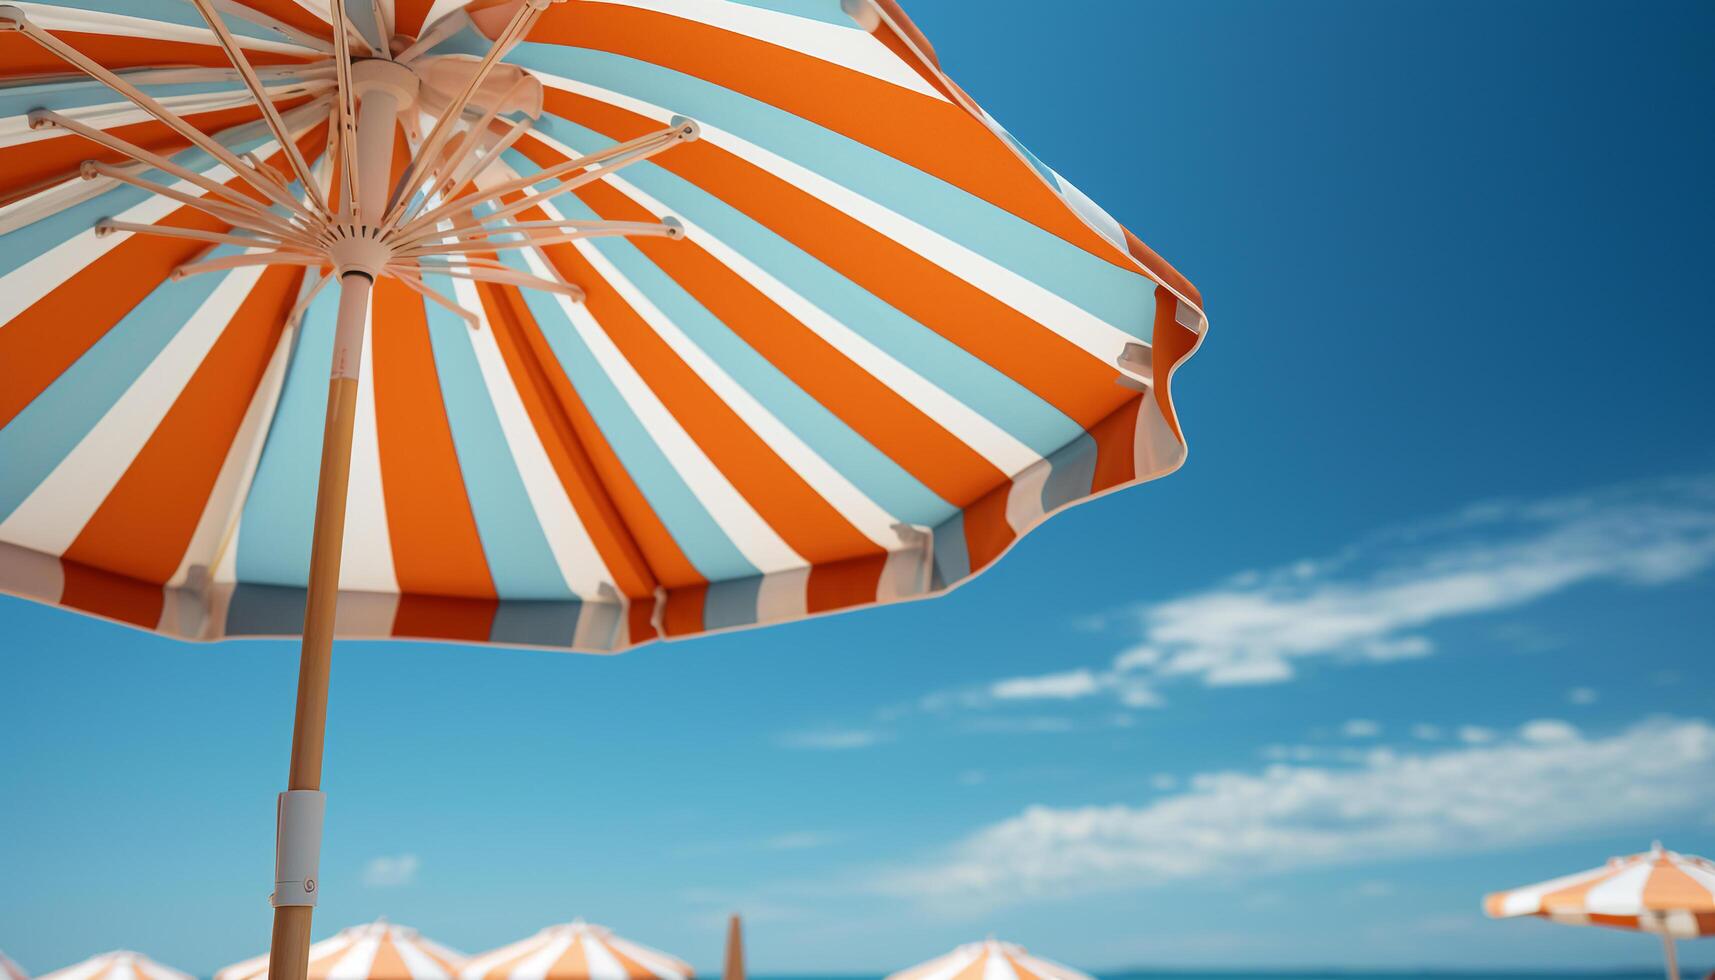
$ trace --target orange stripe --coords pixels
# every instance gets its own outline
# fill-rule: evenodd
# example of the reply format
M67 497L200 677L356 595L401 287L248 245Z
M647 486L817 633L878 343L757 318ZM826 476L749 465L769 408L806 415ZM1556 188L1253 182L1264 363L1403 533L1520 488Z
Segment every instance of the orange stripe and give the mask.
M487 642L491 637L493 620L499 605L497 600L406 594L400 597L392 629L392 636L440 639L473 642Z
M641 550L656 579L669 588L680 585L702 583L704 579L686 557L624 467L563 370L534 318L519 321L520 348L539 366L541 380L546 383L544 398L559 408L585 452L620 516L623 524Z
M1162 413L1177 438L1184 440L1171 399L1170 382L1173 368L1194 350L1201 339L1200 335L1178 323L1176 318L1177 300L1166 288L1156 287L1156 317L1152 334L1153 392Z
M766 42L683 19L614 4L574 3L552 6L532 32L531 41L605 51L653 63L745 94L846 136L959 187L1115 265L1135 270L1132 260L1088 227L1020 156L962 107L934 99L859 72Z
M80 164L91 159L114 163L128 162L129 158L75 134L66 134L49 139L38 140L0 149L0 205L34 194L51 186L77 178ZM105 130L113 136L164 156L170 156L189 145L188 141L159 121L151 119ZM259 118L261 112L252 104L185 116L187 120L205 132L218 132ZM283 112L308 102L307 97L278 104Z
M695 584L669 589L664 605L662 623L665 634L669 637L679 637L701 633L705 629L703 616L706 607L708 586L704 584Z
M654 162L735 207L920 324L932 330L1015 381L1086 428L1111 412L1127 395L1113 384L1116 368L1093 357L1078 346L902 244L788 182L707 141L697 141L656 157ZM547 110L620 141L659 128L657 122L576 94L550 89L546 93ZM534 140L524 140L518 148L544 167L565 159Z
M1089 433L1096 443L1097 457L1090 490L1093 494L1137 480L1135 457L1136 431L1142 395L1136 394L1109 417L1090 429Z
M992 490L966 508L963 515L963 527L969 558L969 567L973 573L982 569L1003 553L1017 536L1007 521L1006 510L1012 483L1008 482Z
M887 555L881 554L811 567L807 588L807 608L810 613L821 613L877 602L879 583L887 562Z
M7 367L0 377L0 428L8 423L181 264L205 248L205 243L132 235L72 275L59 286L8 322L0 333L0 363ZM176 209L154 224L223 232L229 227L189 206ZM321 137L325 125L306 135L302 144ZM252 193L235 177L226 186Z
M158 626L164 602L164 594L159 586L71 561L61 559L64 583L60 604L98 616L115 620L152 630Z
M949 980L981 980L986 970L988 957L991 955L986 947L981 955L976 957L972 962L952 976Z
M304 270L279 267L266 270L234 313L187 384L111 490L65 553L67 558L154 583L166 583L181 562L249 405L276 349L284 321L294 302Z
M384 277L375 284L372 334L373 378L382 486L396 576L402 592L425 595L494 598L495 592L452 438L429 338L423 300L396 279Z
M1693 912L1715 912L1715 896L1705 887L1664 858L1657 861L1651 874L1646 880L1642 895L1643 908L1656 911L1683 910Z
M544 980L583 980L589 976L588 958L582 944L590 941L586 935L578 934L572 941L565 952L546 971Z
M626 954L614 943L609 942L603 944L606 949L626 972L628 980L653 980L657 974L636 960Z
M969 501L1005 476L998 468L769 299L766 295L694 242L641 237L632 243L744 341L870 443L943 499L955 502ZM592 185L583 198L603 219L652 221L658 218L606 185Z
M384 935L379 943L373 960L367 974L367 980L414 980L414 976L399 952L391 935Z
M881 553L881 549L853 526L765 443L667 344L572 245L559 245L544 247L543 252L568 280L584 287L587 310L673 416L737 490L794 551L813 563Z
M425 25L426 17L432 5L432 0L395 0L394 27L396 34L414 38L420 34Z
M633 599L652 598L656 582L640 547L628 532L619 511L601 483L598 472L572 426L555 401L541 364L529 355L520 338L528 330L535 330L535 322L517 289L484 283L477 286L503 359L527 413L568 498L622 594Z
M51 31L52 35L90 59L113 71L142 67L192 66L229 68L231 64L223 50L219 46L169 40L65 31ZM0 33L0 78L75 73L76 69L22 33ZM246 50L252 65L303 64L315 59L311 57L266 51Z
M1588 894L1594 887L1612 879L1616 875L1626 870L1629 865L1622 865L1615 868L1608 873L1589 878L1577 884L1544 894L1539 900L1539 907L1547 913L1583 912L1586 907L1586 899Z

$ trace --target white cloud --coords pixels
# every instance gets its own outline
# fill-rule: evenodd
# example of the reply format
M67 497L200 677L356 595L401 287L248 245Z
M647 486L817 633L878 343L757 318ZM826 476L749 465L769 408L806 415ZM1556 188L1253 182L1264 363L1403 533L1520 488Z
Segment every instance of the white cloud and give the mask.
M1412 725L1411 734L1414 738L1423 741L1439 741L1444 735L1442 728L1436 725L1424 723Z
M1307 867L1360 863L1379 859L1467 852L1639 828L1715 808L1715 727L1702 720L1667 720L1644 723L1605 738L1515 739L1418 755L1375 750L1359 765L1346 768L1272 765L1260 772L1213 772L1194 777L1184 792L1138 806L1030 807L1018 815L975 832L937 860L884 876L875 885L885 892L959 904L1157 885L1206 876L1241 877Z
M1379 722L1368 719L1353 719L1346 722L1341 729L1341 733L1348 738L1376 738L1381 732L1381 726Z
M1568 691L1567 698L1568 702L1574 705L1585 706L1595 703L1599 698L1599 694L1595 689L1588 687L1577 687Z
M1492 729L1480 726L1470 725L1460 726L1456 733L1460 741L1470 745L1480 745L1492 742L1497 738L1497 733Z
M1715 477L1649 484L1545 502L1486 504L1428 525L1398 530L1360 543L1335 556L1236 576L1211 589L1101 617L1104 622L1134 627L1139 641L1115 657L1107 670L1082 669L1006 680L941 702L971 707L1035 698L1066 700L1108 693L1143 704L1158 704L1161 685L1190 679L1212 686L1273 684L1292 679L1301 663L1315 659L1373 662L1428 656L1436 649L1425 631L1446 621L1516 609L1579 586L1605 581L1641 586L1679 581L1715 566Z
M405 886L413 883L420 867L420 858L415 854L408 853L395 856L379 856L371 859L366 865L362 874L362 882L369 887L380 888Z
M996 682L990 686L990 695L998 700L1039 699L1070 699L1079 698L1095 693L1101 689L1101 683L1092 671L1084 669L1060 673L1008 679Z
M1566 721L1551 719L1529 721L1519 729L1519 735L1525 741L1538 744L1547 744L1579 740L1580 735L1577 729Z
M762 841L764 849L789 851L806 850L828 846L840 840L838 835L814 831L801 831L781 835Z
M885 732L863 729L845 729L841 730L821 730L791 733L781 737L780 743L789 748L806 750L839 751L867 748L887 740L889 736Z

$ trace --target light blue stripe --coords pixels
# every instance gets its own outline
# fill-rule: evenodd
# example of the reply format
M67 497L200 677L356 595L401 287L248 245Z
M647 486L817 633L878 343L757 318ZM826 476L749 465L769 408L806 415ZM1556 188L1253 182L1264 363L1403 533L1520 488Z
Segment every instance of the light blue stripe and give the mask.
M572 598L539 523L482 376L466 322L435 304L426 304L429 336L448 422L479 536L499 598L545 600ZM429 274L425 283L445 295L455 295L451 279Z
M575 639L577 626L582 610L582 603L575 601L520 601L501 601L496 611L490 633L490 642L532 646L571 647Z
M299 330L264 448L242 512L236 567L238 580L248 583L301 587L307 582L329 375L340 286L336 282L323 289L308 309Z
M153 291L79 357L0 432L0 521L11 514L107 413L186 323L189 315L204 303L227 273L214 273L165 284ZM222 247L210 255L235 254L236 249Z
M729 0L738 4L770 10L820 22L857 30L858 26L841 8L840 0Z
M702 189L651 163L627 167L625 178L733 248L854 331L1041 455L1048 455L1082 433L1082 428L1055 408L984 361L892 307L782 237ZM611 144L609 140L562 119L544 117L543 124L556 139L585 154Z
M713 630L751 625L757 621L758 598L762 582L762 575L713 583L706 589L703 614L703 625L705 630Z
M734 134L817 173L923 225L1067 299L1123 331L1146 340L1152 330L1153 284L1139 272L1123 269L953 185L851 139L768 104L689 75L614 54L569 47L525 43L513 55L516 63L584 81L646 101Z
M181 0L106 0L69 3L64 0L55 0L50 6L147 19L162 23L207 29L207 23L191 5ZM240 17L228 14L223 20L233 34L241 37L296 44L292 40L273 30L252 23ZM208 43L214 45L215 41L211 37Z
M681 477L624 400L558 304L558 297L528 289L520 291L554 354L608 442L647 501L695 569L709 581L754 576L759 572L741 553ZM516 264L516 252L501 253Z
M776 418L881 507L906 523L933 525L948 517L954 509L808 394L741 338L629 241L611 238L594 240L593 245L727 373ZM556 200L556 205L568 218L590 220L600 216L569 194ZM531 173L535 166L520 155L506 161L522 173Z
M962 511L933 529L934 566L931 583L931 589L949 588L971 575L970 563L963 522L964 515Z

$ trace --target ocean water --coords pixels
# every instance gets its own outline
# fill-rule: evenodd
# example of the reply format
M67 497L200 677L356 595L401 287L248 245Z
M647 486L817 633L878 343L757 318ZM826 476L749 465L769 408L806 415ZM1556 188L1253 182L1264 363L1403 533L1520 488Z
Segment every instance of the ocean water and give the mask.
M1325 970L1291 970L1281 971L1236 969L1193 971L1133 971L1095 974L1099 980L1662 980L1664 973L1662 968L1641 968L1624 970L1450 971L1423 970L1365 971L1331 969ZM754 976L749 980L883 980L872 976L811 977L807 976ZM1695 964L1682 964L1681 980L1705 980L1704 972L1694 969Z

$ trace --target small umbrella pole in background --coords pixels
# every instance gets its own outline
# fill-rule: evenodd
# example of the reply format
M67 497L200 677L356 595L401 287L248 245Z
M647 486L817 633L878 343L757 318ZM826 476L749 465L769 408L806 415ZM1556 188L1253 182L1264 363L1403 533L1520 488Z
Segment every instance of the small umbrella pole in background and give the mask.
M1678 967L1676 947L1672 936L1664 932L1662 936L1664 949L1667 980L1680 980L1680 975Z
M745 980L745 969L741 917L735 913L730 916L725 958L722 980Z

